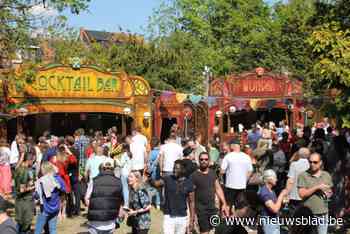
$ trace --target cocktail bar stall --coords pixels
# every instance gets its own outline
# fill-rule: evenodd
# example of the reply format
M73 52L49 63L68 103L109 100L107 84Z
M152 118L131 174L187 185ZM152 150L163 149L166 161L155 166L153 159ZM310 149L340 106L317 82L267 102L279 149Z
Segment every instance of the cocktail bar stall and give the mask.
M101 130L105 131L112 126L116 126L120 135L130 134L133 126L141 127L144 134L150 139L152 132L152 101L151 90L148 82L141 77L129 75L123 72L109 72L93 66L84 66L77 63L71 65L53 64L38 68L29 76L23 77L24 71L17 71L14 77L3 83L2 102L4 106L3 111L17 117L7 122L7 137L12 140L17 132L23 132L37 137L48 129L53 134L62 136L73 133L75 129L82 128L89 130Z

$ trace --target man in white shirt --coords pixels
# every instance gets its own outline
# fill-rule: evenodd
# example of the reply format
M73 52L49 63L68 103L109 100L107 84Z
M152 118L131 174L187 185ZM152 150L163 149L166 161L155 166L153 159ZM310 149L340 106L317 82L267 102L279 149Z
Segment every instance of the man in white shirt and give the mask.
M308 161L310 154L310 150L307 148L303 147L301 148L300 148L298 152L299 160L292 162L290 165L288 176L287 184L287 188L290 192L290 203L289 203L292 209L296 209L298 207L302 204L302 200L299 195L297 185L298 176L302 173L308 170L310 166Z
M88 180L91 181L95 178L95 177L99 175L101 165L106 162L114 163L113 159L110 158L104 155L103 154L103 147L101 146L97 146L96 149L96 151L87 161L85 169L85 177L90 179Z
M179 159L182 159L183 153L183 148L179 145L176 142L176 135L172 132L167 141L167 143L161 146L159 155L159 159L161 174L163 177L168 175L172 175L173 174L174 162Z
M245 198L245 191L248 180L253 170L252 162L249 156L241 151L240 148L239 141L236 140L230 143L232 151L225 156L222 162L221 167L221 174L226 174L225 189L225 195L227 202L230 207L234 206L237 209L242 209L247 206Z
M144 146L146 149L148 142L146 136L144 136L141 132L141 128L137 127L133 132L133 134L131 135L133 135L132 139L133 143L135 143L137 145Z
M139 128L135 128L137 129L133 131L133 136L130 138L125 139L130 146L130 150L132 154L131 163L131 170L134 171L140 171L141 175L143 175L143 173L145 166L145 162L147 162L147 158L146 160L147 154L147 138L139 132L142 130Z

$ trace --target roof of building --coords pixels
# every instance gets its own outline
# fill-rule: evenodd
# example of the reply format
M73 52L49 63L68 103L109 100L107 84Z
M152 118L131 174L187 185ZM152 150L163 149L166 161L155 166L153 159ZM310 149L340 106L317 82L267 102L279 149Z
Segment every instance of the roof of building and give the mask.
M80 30L80 39L88 43L97 42L108 42L123 43L127 43L134 42L142 44L144 42L144 38L141 36L133 34L122 32L110 32L93 30L89 30L82 28Z

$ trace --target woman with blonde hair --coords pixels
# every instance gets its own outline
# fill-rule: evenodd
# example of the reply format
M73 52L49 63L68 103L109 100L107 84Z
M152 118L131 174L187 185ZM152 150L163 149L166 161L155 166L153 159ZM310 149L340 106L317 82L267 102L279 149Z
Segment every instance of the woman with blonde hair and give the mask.
M11 151L5 139L1 137L0 142L0 179L1 177L0 184L0 194L3 194L5 198L6 197L9 196L12 191L11 184L12 186L12 177L10 163L10 159Z
M142 183L142 177L140 171L132 171L128 177L128 181L130 188L129 201L129 205L127 225L132 227L132 234L147 234L150 228L151 222L151 218L150 214L151 204L149 197Z
M273 188L277 183L277 175L272 169L264 170L263 176L264 186L260 188L258 192L259 200L263 203L263 207L261 213L262 227L265 234L280 234L280 226L277 224L269 222L272 218L277 218L279 212L282 207L283 201L288 195L289 191L286 189L282 190L277 198L275 191L274 193Z
M60 194L67 191L65 189L65 184L61 177L57 173L55 166L49 162L45 161L41 166L41 171L43 175L41 178L39 178L35 186L36 197L40 202L40 207L41 213L37 217L35 229L35 234L41 234L43 230L46 223L48 223L49 233L52 234L57 234L57 218L60 211L61 202L60 199Z

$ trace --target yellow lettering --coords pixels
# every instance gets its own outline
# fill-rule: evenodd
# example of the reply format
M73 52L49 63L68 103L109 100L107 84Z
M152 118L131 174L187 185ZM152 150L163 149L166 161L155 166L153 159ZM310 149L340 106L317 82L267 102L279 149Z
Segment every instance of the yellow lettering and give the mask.
M41 75L38 79L39 90L41 90L46 91L47 89L47 84L48 86L47 82L47 78L46 77L42 75L42 77Z
M48 83L49 87L53 90L56 90L55 85L53 83L54 78L55 80L55 75L51 75L51 77L50 75L48 79Z
M76 91L81 91L81 79L82 78L78 77L75 79L74 86L73 90Z
M66 78L68 81L68 91L71 91L72 89L72 80L75 78L71 76L67 76Z
M97 78L96 83L96 91L98 92L103 91L104 87L104 83L102 78Z
M90 77L87 77L88 81L87 83L88 85L88 91L90 91L90 92L94 91L91 85L90 81Z
M59 77L57 77L57 86L60 87L61 90L64 91L65 91L65 86L64 88L63 80L66 78L63 76Z
M106 80L104 87L104 91L111 91L111 79L110 78Z

